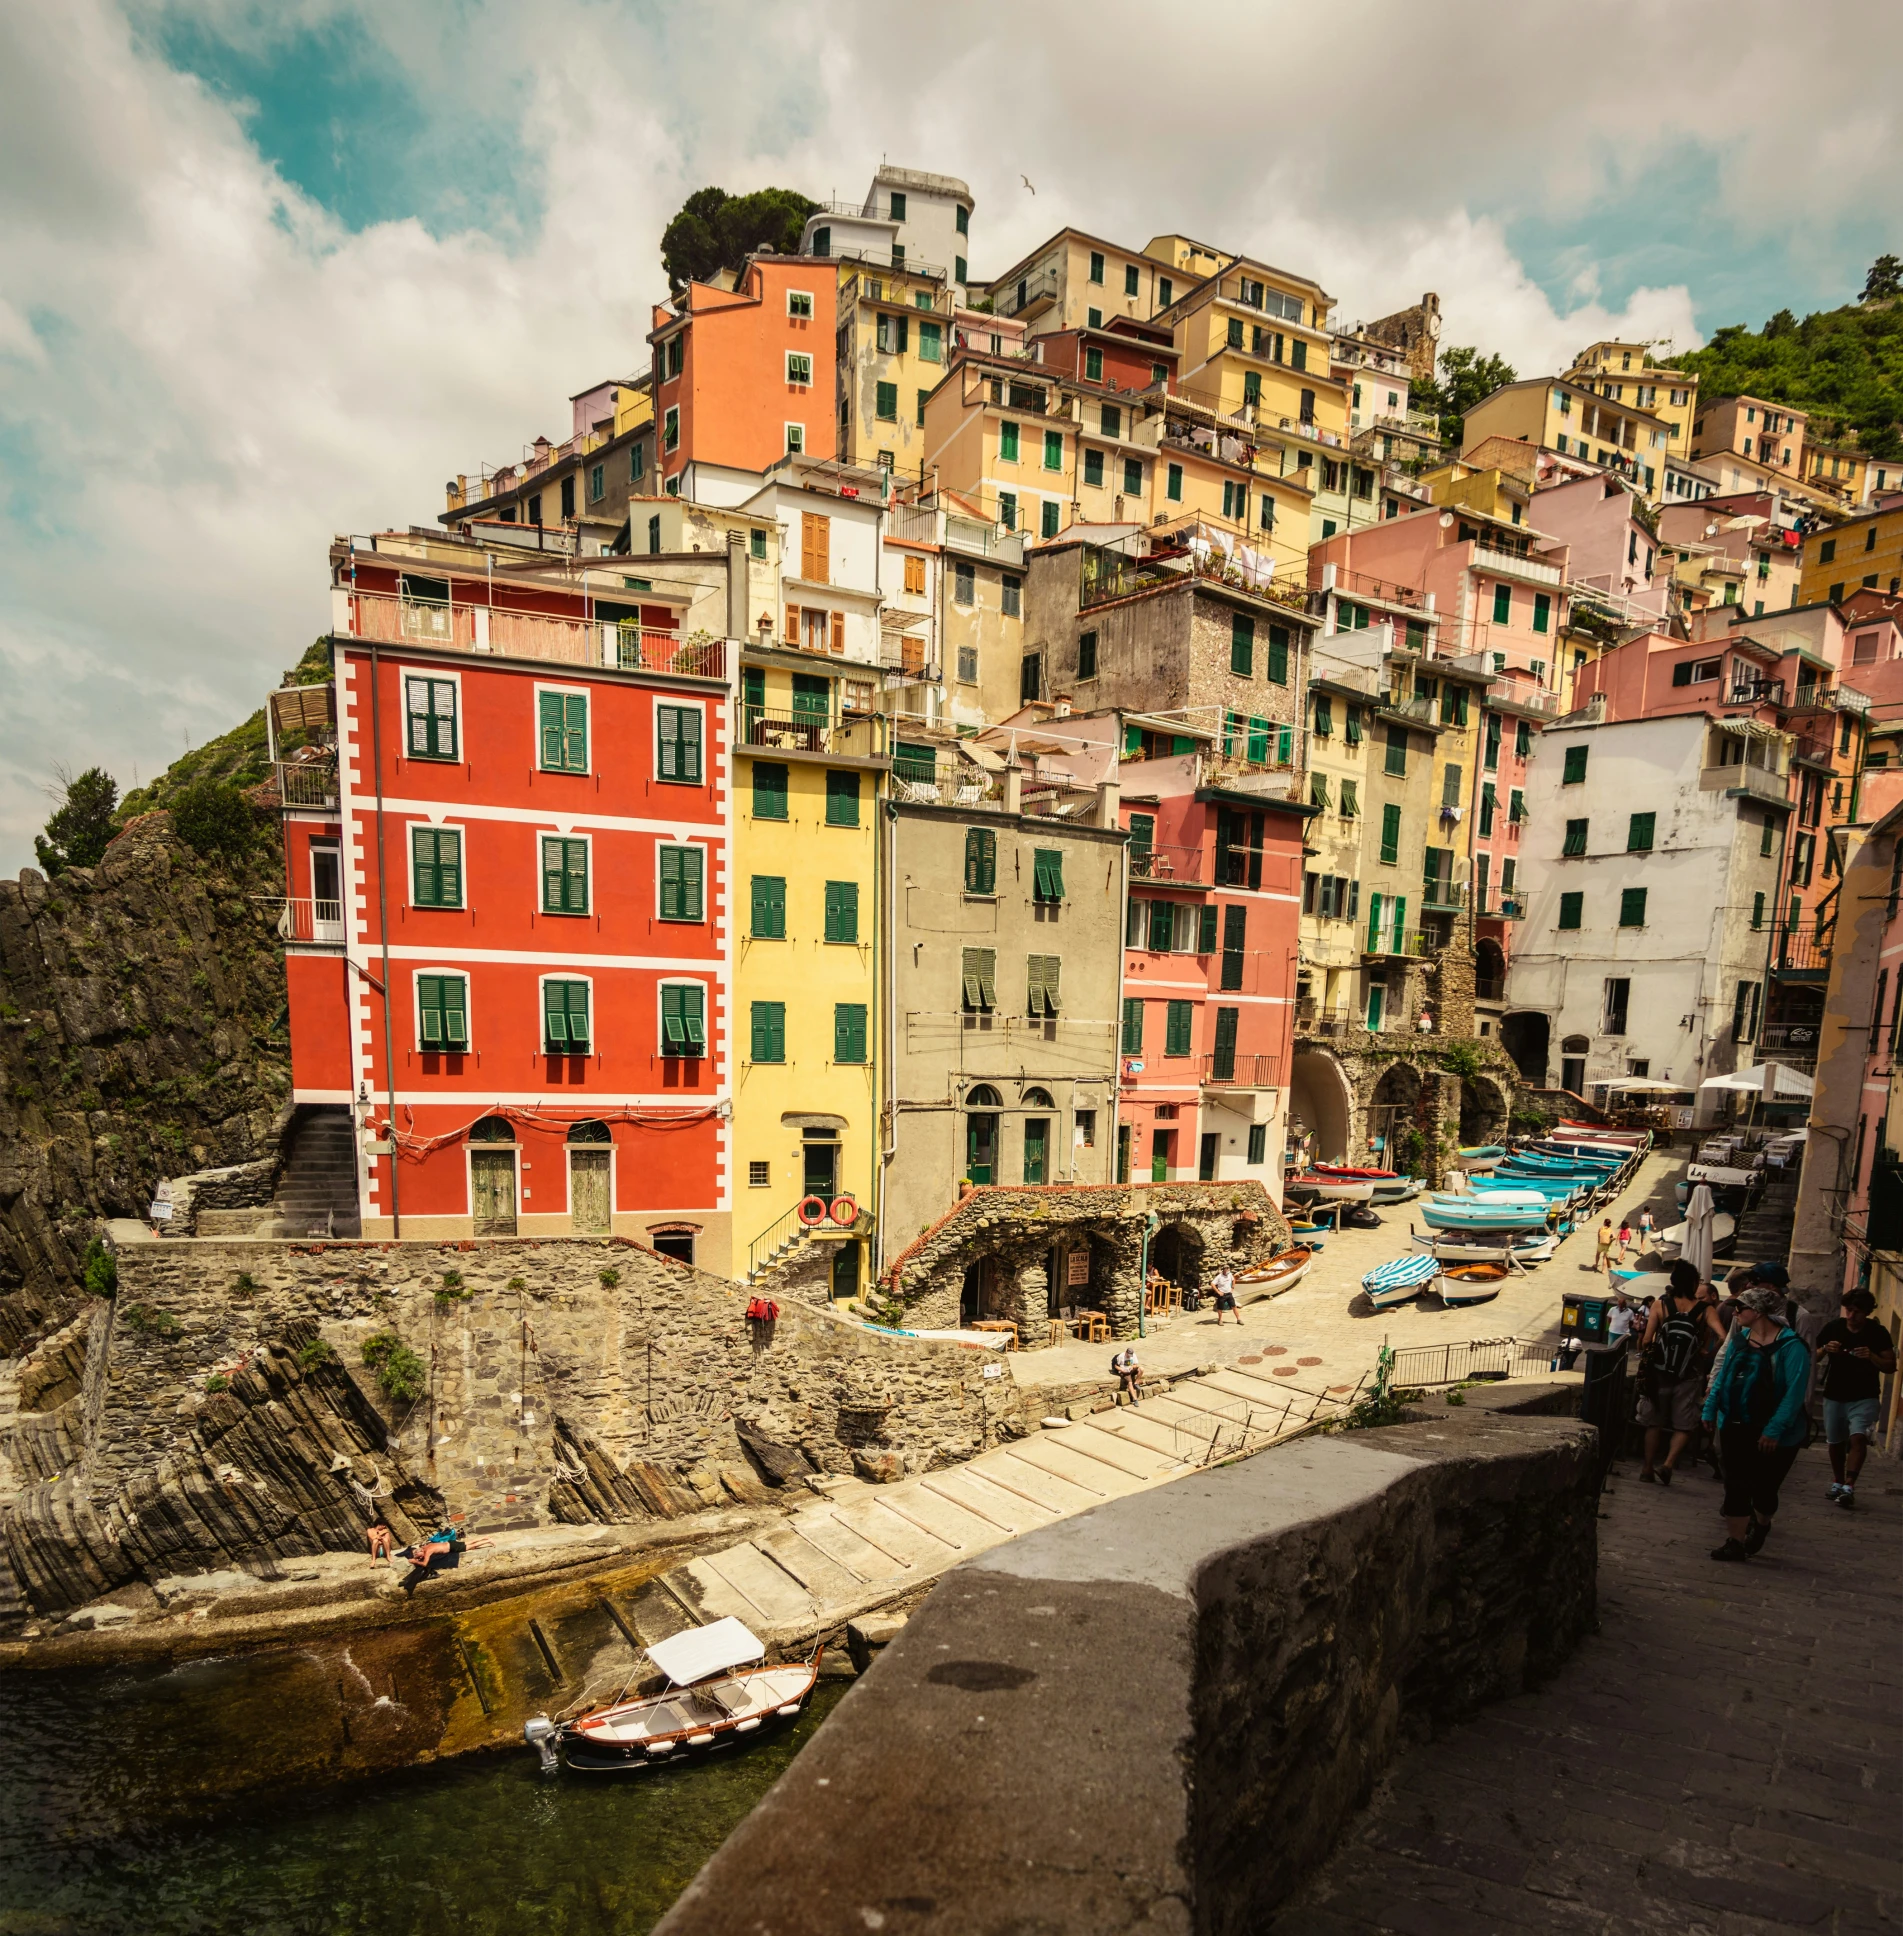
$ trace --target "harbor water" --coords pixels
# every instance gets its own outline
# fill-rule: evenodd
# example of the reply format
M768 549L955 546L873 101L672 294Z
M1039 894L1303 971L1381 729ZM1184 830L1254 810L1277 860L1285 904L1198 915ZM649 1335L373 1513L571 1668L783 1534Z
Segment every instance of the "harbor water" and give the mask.
M261 1711L244 1697L250 1681L236 1662L204 1661L167 1669L77 1674L11 1673L5 1678L8 1752L0 1773L0 1936L467 1936L530 1930L541 1936L638 1936L649 1929L784 1769L844 1689L823 1681L807 1714L787 1732L723 1760L623 1777L544 1776L529 1749L469 1755L348 1784L255 1789L235 1798L219 1790L219 1755L229 1753L258 1767L298 1765L296 1703ZM242 1712L247 1740L232 1740L233 1708Z

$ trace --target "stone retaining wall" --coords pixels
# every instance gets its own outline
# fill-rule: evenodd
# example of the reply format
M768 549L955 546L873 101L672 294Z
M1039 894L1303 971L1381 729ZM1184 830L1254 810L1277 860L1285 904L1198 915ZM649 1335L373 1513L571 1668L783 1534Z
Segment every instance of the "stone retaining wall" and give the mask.
M1451 1413L1430 1422L1302 1442L1103 1507L997 1549L948 1576L661 1924L656 1936L716 1936L756 1928L796 1936L854 1928L1032 1930L1051 1936L1168 1930L1248 1936L1322 1857L1401 1743L1550 1676L1594 1620L1597 1470L1591 1429L1557 1419Z

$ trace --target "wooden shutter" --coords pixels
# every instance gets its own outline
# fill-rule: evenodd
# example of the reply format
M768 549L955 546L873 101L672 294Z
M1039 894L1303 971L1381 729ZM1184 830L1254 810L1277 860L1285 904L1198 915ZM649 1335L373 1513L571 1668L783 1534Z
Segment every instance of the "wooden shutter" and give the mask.
M867 1059L867 1009L865 1004L840 1003L835 1005L835 1028L834 1061L843 1064L864 1064Z
M751 1006L751 1059L757 1063L782 1063L785 1059L785 1003L755 1001Z
M1171 1056L1187 1056L1191 1051L1193 1036L1193 1005L1187 1001L1171 1001L1168 1005L1167 1016L1165 1054Z
M1064 894L1062 872L1062 854L1060 850L1034 850L1034 896L1039 901L1062 901Z
M685 850L679 847L663 845L659 848L660 918L667 920L685 919L682 910L682 862Z
M843 612L835 611L830 614L830 651L835 655L843 655L845 651L845 616Z
M657 707L658 771L660 778L698 783L702 776L702 716L698 707Z
M1383 807L1383 817L1380 852L1380 860L1390 864L1397 862L1402 813L1398 804L1390 803Z
M1349 778L1343 778L1340 783L1340 799L1339 810L1342 817L1356 817L1358 813L1358 782Z
M544 982L545 1041L552 1047L585 1050L590 1040L587 984L579 981L552 979Z
M995 1006L995 949L965 948L962 952L962 974L966 1007L976 1010L989 1010Z
M987 895L995 891L996 836L992 829L972 828L967 832L965 858L965 891L972 894Z
M827 942L856 943L858 939L858 883L829 881L825 885L824 933Z
M1061 958L1051 955L1031 955L1027 957L1028 1012L1032 1017L1056 1015L1059 1011L1059 984Z
M1226 990L1238 990L1242 987L1244 954L1246 945L1247 909L1238 905L1230 905L1223 910L1223 952L1221 968L1221 987Z
M540 755L539 763L544 770L584 772L587 767L586 697L582 695L545 692L538 696Z
M753 761L753 814L757 819L787 820L788 772L785 764L757 761Z
M1232 1007L1221 1007L1217 1009L1213 1051L1212 1073L1217 1080L1232 1080L1235 1072L1235 1056L1238 1028L1239 1010Z
M802 563L801 576L809 582L821 584L830 583L830 519L822 514L802 513Z
M1208 904L1201 907L1198 914L1198 928L1197 953L1207 955L1215 952L1217 946L1218 910L1214 904Z
M1385 897L1378 893L1371 893L1369 899L1370 915L1367 936L1366 953L1377 953L1380 945L1382 914Z
M1290 634L1285 626L1271 624L1267 676L1272 683L1283 684L1288 683L1288 661Z
M588 912L588 853L586 840L545 837L542 844L543 862L543 907L546 912L583 913Z
M797 647L800 640L801 609L796 605L790 603L786 606L784 642L789 646Z

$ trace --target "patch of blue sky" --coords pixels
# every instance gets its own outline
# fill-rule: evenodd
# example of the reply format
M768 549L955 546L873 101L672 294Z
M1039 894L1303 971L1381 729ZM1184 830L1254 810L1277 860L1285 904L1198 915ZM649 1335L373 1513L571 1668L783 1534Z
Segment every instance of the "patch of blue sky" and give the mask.
M507 240L531 233L541 216L538 166L521 144L513 117L422 86L364 18L348 11L324 18L252 16L238 32L222 33L205 20L168 7L150 26L151 43L168 65L195 76L238 109L256 149L285 179L353 231L413 217L438 237L475 228Z

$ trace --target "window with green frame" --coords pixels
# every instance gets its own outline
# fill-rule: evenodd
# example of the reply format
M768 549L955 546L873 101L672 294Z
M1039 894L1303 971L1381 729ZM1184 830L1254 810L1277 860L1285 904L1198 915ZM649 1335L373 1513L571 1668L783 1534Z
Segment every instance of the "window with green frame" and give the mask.
M1253 677L1254 620L1251 615L1236 612L1232 616L1231 673L1242 677Z
M1192 1053L1193 1041L1194 1005L1186 1000L1172 1000L1167 1003L1164 1054L1168 1057L1187 1057Z
M661 705L657 709L658 777L666 781L699 784L702 778L702 713L700 708Z
M1330 807L1329 780L1326 774L1317 771L1311 775L1310 804L1324 811Z
M824 939L830 943L856 944L858 940L858 883L850 881L827 881L824 885Z
M1054 1017L1059 1013L1061 958L1054 955L1031 954L1027 958L1027 1013L1032 1017Z
M1769 856L1773 853L1775 836L1775 823L1767 816L1761 823L1759 852L1761 856Z
M1104 454L1101 450L1091 449L1084 454L1084 484L1091 487L1102 487L1104 480ZM1091 352L1096 355L1100 358L1101 352Z
M836 1003L833 1059L836 1064L863 1064L867 1062L867 1005L858 1003Z
M412 829L412 904L417 907L460 909L463 903L462 836L458 830L415 825Z
M1269 723L1265 718L1251 717L1247 723L1246 757L1250 764L1267 765L1270 759L1271 736Z
M589 910L589 861L588 842L584 839L544 836L541 842L542 870L542 912L584 916Z
M1581 929L1583 913L1583 892L1577 891L1560 894L1557 928L1568 931Z
M1510 623L1512 598L1510 587L1502 582L1494 586L1493 613L1493 624L1504 625Z
M877 382L875 386L875 415L878 420L896 422L898 411L898 387L895 383Z
M1589 818L1574 818L1567 821L1562 852L1564 857L1578 857L1586 854L1589 825Z
M1034 849L1034 899L1043 903L1061 902L1064 898L1063 871L1063 856L1061 850Z
M1384 763L1384 771L1391 776L1405 776L1407 769L1408 736L1405 729L1392 725L1387 728Z
M1219 909L1213 904L1205 904L1197 912L1197 925L1196 952L1206 956L1216 952L1217 946Z
M1589 746L1582 744L1568 746L1564 752L1562 784L1569 785L1583 783L1587 776Z
M1040 513L1040 535L1047 539L1059 536L1061 521L1061 506L1056 499L1047 499L1042 502Z
M974 895L989 895L995 892L996 872L996 835L994 829L972 828L967 831L965 842L965 892Z
M1175 944L1175 923L1176 909L1173 903L1159 897L1139 905L1147 905L1149 916L1146 944L1149 951L1166 953L1173 951Z
M776 1001L753 1001L750 1008L750 1060L755 1063L785 1063L785 1003Z
M1350 818L1357 817L1359 812L1358 799L1358 784L1356 780L1345 777L1340 780L1340 795L1339 812L1341 817Z
M699 922L704 919L704 850L697 845L659 845L659 918L664 921Z
M961 952L961 976L963 1003L966 1010L983 1012L993 1009L996 1004L995 973L996 949L966 947Z
M893 766L894 777L920 784L932 784L935 779L936 754L934 747L928 744L907 743L902 741L895 744Z
M1143 1050L1145 1003L1139 998L1125 998L1122 1004L1120 1052L1125 1055L1141 1055Z
M1546 634L1550 631L1551 599L1547 593L1535 593L1533 601L1533 631L1538 634Z
M1388 864L1397 864L1402 816L1400 805L1388 802L1382 808L1382 825L1379 855L1381 862Z
M583 694L544 691L538 694L539 766L542 771L584 773L588 770L587 696Z
M1147 861L1153 853L1156 818L1154 814L1132 813L1129 823L1129 849L1133 863L1133 872L1143 872L1147 869L1134 865L1138 860Z
M1502 735L1502 719L1498 714L1487 713L1485 723L1483 749L1483 765L1488 770L1497 770L1500 762Z
M1211 1075L1214 1080L1224 1082L1234 1079L1240 1010L1234 1007L1217 1007L1212 1048Z
M1763 927L1766 902L1766 896L1763 891L1754 893L1751 923L1752 930L1759 930Z
M1313 699L1313 734L1320 739L1332 736L1333 726L1332 701L1327 694L1316 694Z
M1062 433L1054 430L1046 430L1043 440L1043 469L1050 471L1062 471L1064 444Z
M999 425L999 454L1001 461L1016 462L1020 454L1020 427L1016 422L1005 421Z
M425 1052L440 1051L457 1052L467 1048L469 1037L468 1025L467 978L459 974L445 975L425 975L417 977L417 988L420 1046Z
M544 1042L547 1053L586 1053L592 1041L589 984L583 980L550 978L543 981Z
M1483 781L1479 817L1479 832L1482 837L1492 836L1497 808L1497 793L1495 783L1491 781Z
M1632 813L1629 822L1627 852L1651 852L1655 846L1656 812Z
M408 758L454 760L458 759L457 689L454 681L412 676L404 679L407 720L406 743Z
M755 819L783 821L788 820L788 768L783 764L756 760L752 763L752 814Z
M1525 821L1527 814L1524 791L1517 789L1511 789L1509 797L1509 810L1508 815L1509 823L1516 825Z
M666 1057L699 1057L705 1054L705 992L702 984L668 983L661 986L662 1054Z
M1267 677L1270 683L1286 685L1289 679L1289 657L1290 635L1288 628L1281 625L1271 624L1269 634Z
M1268 1125L1263 1123L1250 1125L1247 1146L1247 1163L1251 1166L1258 1166L1266 1162Z
M1232 903L1222 909L1222 952L1220 968L1220 987L1226 991L1238 991L1242 988L1246 953L1247 907Z
M1344 738L1347 745L1353 746L1361 743L1363 736L1363 727L1361 709L1351 706L1346 709L1344 720Z
M860 776L854 771L828 770L826 784L826 825L843 827L857 827L860 823Z
M1644 927L1646 919L1647 888L1642 887L1629 887L1621 890L1620 923L1621 928Z
M753 875L750 884L750 937L764 939L784 939L786 935L786 882L784 877Z

